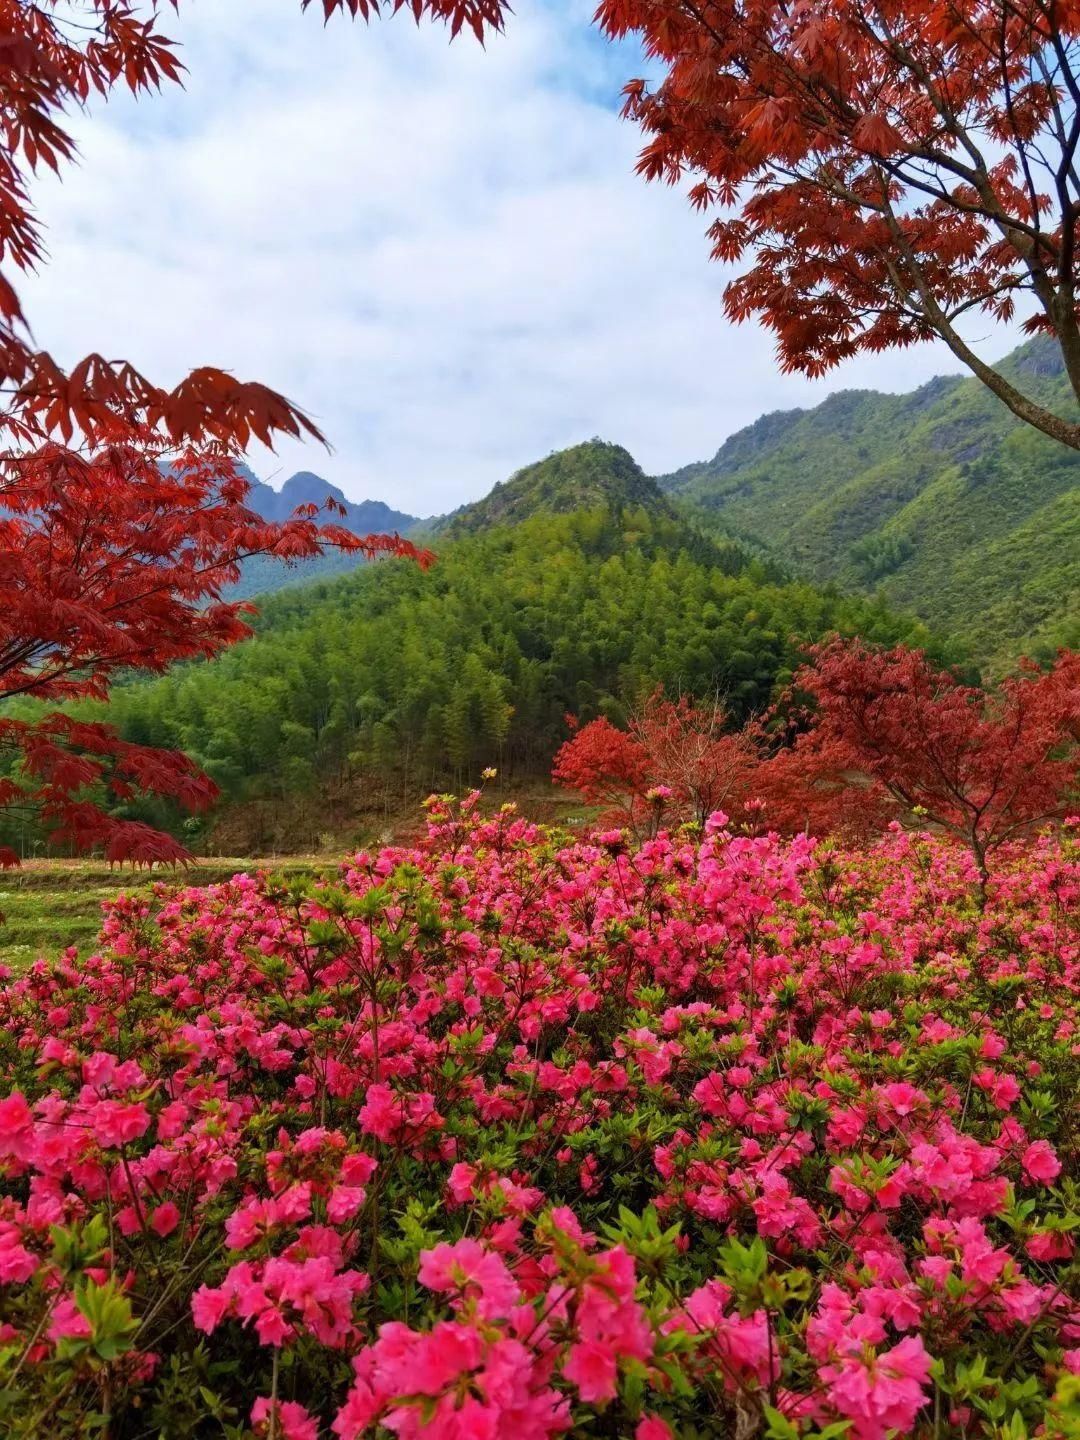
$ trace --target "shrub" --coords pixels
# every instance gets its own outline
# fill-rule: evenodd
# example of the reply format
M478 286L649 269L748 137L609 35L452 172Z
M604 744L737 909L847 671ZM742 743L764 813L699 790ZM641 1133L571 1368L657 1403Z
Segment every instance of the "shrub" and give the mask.
M1080 1322L1075 1293L1080 858L1069 836L1002 851L983 910L971 856L940 839L894 831L866 851L728 833L716 816L694 840L662 834L634 850L618 831L571 842L505 810L482 819L473 798L431 802L427 836L415 847L354 856L335 882L291 887L243 874L227 884L110 906L97 954L40 964L10 982L3 1000L5 1096L0 1102L0 1409L6 1435L339 1437L740 1437L1075 1434Z

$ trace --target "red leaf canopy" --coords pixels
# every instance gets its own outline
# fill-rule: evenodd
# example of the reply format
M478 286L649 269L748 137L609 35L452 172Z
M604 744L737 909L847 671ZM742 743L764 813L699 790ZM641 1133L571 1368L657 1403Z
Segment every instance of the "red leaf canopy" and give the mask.
M1074 392L1080 397L1080 314L1076 301L1080 207L1080 5L1074 0L704 0L601 0L596 19L610 36L637 33L662 71L658 85L636 80L625 89L625 110L649 136L638 167L645 176L674 183L692 177L691 201L714 215L710 231L715 259L742 267L725 292L726 313L737 321L756 317L775 333L781 367L817 376L851 356L940 337L1022 420L1079 449L1080 429L1073 415L1057 416L979 359L957 325L972 310L1002 321L1031 310L1029 327L1055 336Z

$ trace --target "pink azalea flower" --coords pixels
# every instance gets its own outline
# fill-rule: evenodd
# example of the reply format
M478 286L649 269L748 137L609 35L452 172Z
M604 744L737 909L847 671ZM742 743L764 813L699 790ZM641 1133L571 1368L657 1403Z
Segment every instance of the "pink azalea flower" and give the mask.
M431 1250L421 1252L418 1276L420 1283L435 1291L455 1294L461 1302L476 1301L478 1314L487 1319L501 1318L509 1314L520 1298L520 1289L499 1255L490 1252L477 1241L464 1237L453 1245L441 1243Z
M894 1082L879 1088L879 1092L894 1112L901 1117L909 1115L926 1101L926 1096L920 1091L906 1082Z
M276 1404L268 1397L259 1397L254 1403L251 1413L251 1422L258 1436L267 1436L270 1431L270 1422L276 1409L276 1430L282 1440L318 1440L318 1422L304 1406L296 1402L279 1400Z
M165 1201L154 1209L150 1219L150 1227L159 1237L166 1237L174 1231L180 1222L181 1216L179 1208L171 1201Z
M138 1138L146 1132L151 1122L149 1113L144 1104L135 1102L129 1103L107 1098L92 1106L89 1119L95 1138L104 1146L119 1147Z
M1028 1145L1022 1156L1022 1164L1025 1171L1032 1179L1045 1184L1051 1184L1061 1172L1061 1164L1049 1143L1044 1140L1038 1140Z
M925 1388L929 1379L930 1359L919 1337L909 1337L867 1361L859 1349L849 1356L821 1367L820 1374L827 1387L827 1399L840 1415L851 1420L853 1434L861 1440L884 1440L889 1431L910 1432L919 1410L930 1401Z
M89 1320L81 1313L72 1297L64 1297L53 1308L47 1332L49 1339L55 1341L66 1338L86 1339L92 1332Z
M635 1430L634 1440L674 1440L673 1433L667 1423L657 1415L648 1415L640 1420Z
M194 1324L199 1329L207 1333L212 1333L230 1310L231 1298L222 1291L203 1285L192 1295L191 1306Z
M563 1367L563 1375L576 1386L582 1400L588 1403L602 1403L614 1398L616 1391L617 1367L616 1357L609 1345L597 1340L580 1341L571 1346L568 1358Z
M1069 1259L1073 1253L1074 1243L1069 1235L1054 1231L1039 1231L1029 1237L1026 1246L1028 1253L1035 1259L1041 1262L1047 1262L1062 1259Z
M0 1100L0 1156L10 1156L18 1160L27 1160L32 1153L34 1141L34 1125L32 1113L24 1095L17 1090Z
M18 1230L14 1227L2 1226L0 1230L0 1284L24 1283L34 1275L39 1267L39 1259L21 1243Z

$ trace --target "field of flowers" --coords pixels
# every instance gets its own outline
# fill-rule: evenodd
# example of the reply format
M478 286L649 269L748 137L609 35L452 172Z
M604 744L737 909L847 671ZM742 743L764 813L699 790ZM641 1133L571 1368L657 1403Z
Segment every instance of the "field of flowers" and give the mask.
M630 845L617 831L577 840L533 826L509 807L484 819L473 798L430 803L428 835L414 847L353 856L334 885L249 878L184 892L154 909L144 895L113 903L97 949L12 976L0 1001L0 1429L5 1436L327 1439L538 1440L557 1435L683 1439L1080 1436L1080 1300L1077 1094L1080 1084L1080 848L1069 832L1000 854L984 901L967 851L899 828L865 850L731 833L717 815L701 830Z

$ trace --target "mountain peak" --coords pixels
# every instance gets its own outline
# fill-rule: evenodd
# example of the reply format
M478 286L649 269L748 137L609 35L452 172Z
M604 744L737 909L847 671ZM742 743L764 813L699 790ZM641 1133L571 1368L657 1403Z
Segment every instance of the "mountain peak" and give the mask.
M396 511L380 500L349 501L342 490L317 474L307 471L300 471L287 478L279 491L250 475L253 484L248 498L249 505L265 520L279 522L288 520L298 506L312 504L322 507L328 499L333 499L344 508L344 515L328 515L320 518L341 525L357 534L406 532L417 524L416 517Z
M283 504L287 504L290 510L301 504L313 504L322 505L329 497L347 507L349 503L340 489L311 471L300 471L295 473L286 480L279 494Z
M344 508L344 514L324 513L317 517L318 522L336 524L358 535L406 533L418 524L416 517L394 510L380 500L349 501L341 490L322 477L308 471L297 472L287 479L279 490L259 480L244 466L245 477L251 485L246 504L266 521L280 523L290 519L297 507L310 504L321 506L331 497ZM243 564L241 579L227 591L228 599L244 599L308 581L326 579L350 572L364 562L360 555L328 549L324 554L291 564L268 556L253 556Z
M621 446L596 438L554 453L518 471L506 481L496 485L486 497L451 514L444 525L453 534L471 533L497 525L518 523L541 511L557 513L604 508L640 507L652 513L671 515L671 508L654 480L646 476L632 456Z
M814 408L765 415L727 440L714 457L661 478L675 503L690 501L730 534L750 535L811 581L882 594L888 604L910 610L957 635L978 654L998 662L1022 649L1052 654L1080 600L1080 454L1025 426L973 376L939 376L908 393L837 392ZM1075 418L1077 404L1053 339L1038 335L999 361L996 370L1053 412Z

